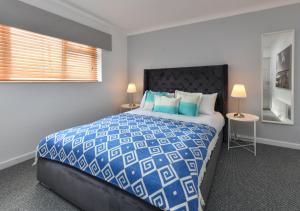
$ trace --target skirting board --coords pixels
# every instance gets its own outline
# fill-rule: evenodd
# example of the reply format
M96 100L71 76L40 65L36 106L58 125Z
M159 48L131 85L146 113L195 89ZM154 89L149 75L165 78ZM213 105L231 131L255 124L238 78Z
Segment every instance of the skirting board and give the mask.
M257 137L257 143L269 145L276 146L280 147L293 149L300 150L300 144L297 143L287 142L276 140L263 138ZM244 135L238 135L242 138L251 139L252 137Z
M16 157L10 159L5 161L0 162L0 170L4 169L17 164L30 159L35 157L35 153L37 152L34 151L32 152L26 153Z

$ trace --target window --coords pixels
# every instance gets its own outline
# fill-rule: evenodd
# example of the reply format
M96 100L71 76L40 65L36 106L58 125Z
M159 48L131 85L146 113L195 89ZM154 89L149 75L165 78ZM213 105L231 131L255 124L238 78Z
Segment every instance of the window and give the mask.
M0 81L101 81L102 62L101 61L101 49L82 44L72 42L39 34L11 27L0 25Z

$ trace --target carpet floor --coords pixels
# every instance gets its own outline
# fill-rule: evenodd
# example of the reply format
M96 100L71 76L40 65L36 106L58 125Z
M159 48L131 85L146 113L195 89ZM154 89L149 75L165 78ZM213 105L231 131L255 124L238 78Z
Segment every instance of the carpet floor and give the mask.
M228 152L224 143L222 149L216 171L214 181L206 208L207 211L217 211L228 210L232 211L241 210L245 211L250 210L277 210L300 211L300 151L264 145L259 144L257 148L257 156L255 157L247 151L242 149L233 149ZM0 210L11 211L9 210L36 211L41 210L45 211L49 210L53 211L64 210L79 210L55 194L39 184L36 178L36 168L31 166L33 161L30 160L4 170L0 171Z

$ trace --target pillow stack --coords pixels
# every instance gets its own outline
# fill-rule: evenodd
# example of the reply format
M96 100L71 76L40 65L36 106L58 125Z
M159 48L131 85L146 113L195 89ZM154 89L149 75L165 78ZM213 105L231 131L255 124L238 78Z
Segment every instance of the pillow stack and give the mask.
M217 97L217 93L211 94L193 93L180 91L176 90L174 95L173 93L163 92L146 91L143 97L141 104L141 108L151 111L158 112L168 113L173 114L177 114L189 116L198 116L201 114L207 114L209 115L214 114L215 110L214 109Z

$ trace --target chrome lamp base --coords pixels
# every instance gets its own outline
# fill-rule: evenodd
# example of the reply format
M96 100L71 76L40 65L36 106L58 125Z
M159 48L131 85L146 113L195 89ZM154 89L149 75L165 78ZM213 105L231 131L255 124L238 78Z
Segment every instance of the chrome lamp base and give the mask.
M129 106L134 107L135 106L133 93L130 93L129 98L130 96L130 99Z

